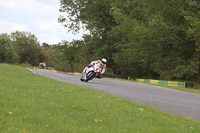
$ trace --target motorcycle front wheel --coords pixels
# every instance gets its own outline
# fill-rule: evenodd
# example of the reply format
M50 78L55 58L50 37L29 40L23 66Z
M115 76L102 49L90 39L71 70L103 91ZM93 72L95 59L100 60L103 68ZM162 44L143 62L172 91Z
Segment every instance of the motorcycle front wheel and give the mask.
M85 81L86 82L87 82L93 78L94 78L96 74L94 73L96 72L89 72L86 77L87 77Z

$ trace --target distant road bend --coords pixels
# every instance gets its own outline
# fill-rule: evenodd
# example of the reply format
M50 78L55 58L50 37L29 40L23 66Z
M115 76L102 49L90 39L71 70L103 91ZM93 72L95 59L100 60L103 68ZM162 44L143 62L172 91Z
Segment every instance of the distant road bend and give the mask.
M169 113L173 115L186 117L195 120L200 121L200 94L195 94L184 92L174 90L155 86L145 84L115 80L105 79L95 79L87 83L85 82L81 82L80 80L80 76L71 75L54 72L40 70L30 69L28 69L36 74L43 76L62 82L72 84L89 88L108 93L112 95L120 97L136 102L149 106L151 106L159 109L165 112Z

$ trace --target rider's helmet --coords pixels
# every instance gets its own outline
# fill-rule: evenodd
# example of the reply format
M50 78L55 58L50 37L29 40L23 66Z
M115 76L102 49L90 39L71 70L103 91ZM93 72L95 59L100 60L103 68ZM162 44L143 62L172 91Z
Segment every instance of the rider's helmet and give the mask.
M105 64L107 63L107 60L104 58L102 58L101 61L104 65Z

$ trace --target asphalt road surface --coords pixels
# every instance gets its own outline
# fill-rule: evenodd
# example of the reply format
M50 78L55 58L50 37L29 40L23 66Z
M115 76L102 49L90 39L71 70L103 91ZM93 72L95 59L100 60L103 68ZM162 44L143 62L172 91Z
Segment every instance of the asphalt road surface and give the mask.
M93 79L93 80L86 83L87 82L81 82L80 80L80 76L71 75L54 72L40 70L28 69L31 71L36 74L38 74L58 81L66 83L73 84L80 86L89 88L104 92L112 95L115 96L121 97L141 104L153 107L173 115L186 117L195 120L200 121L200 94L195 94L184 92L179 91L165 88L139 83L123 81L107 79Z

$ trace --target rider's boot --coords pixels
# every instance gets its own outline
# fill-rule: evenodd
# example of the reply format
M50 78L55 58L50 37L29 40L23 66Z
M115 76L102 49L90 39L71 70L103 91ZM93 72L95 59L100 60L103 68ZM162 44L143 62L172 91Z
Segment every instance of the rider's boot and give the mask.
M99 73L96 78L101 79L102 77L101 73L100 75Z

